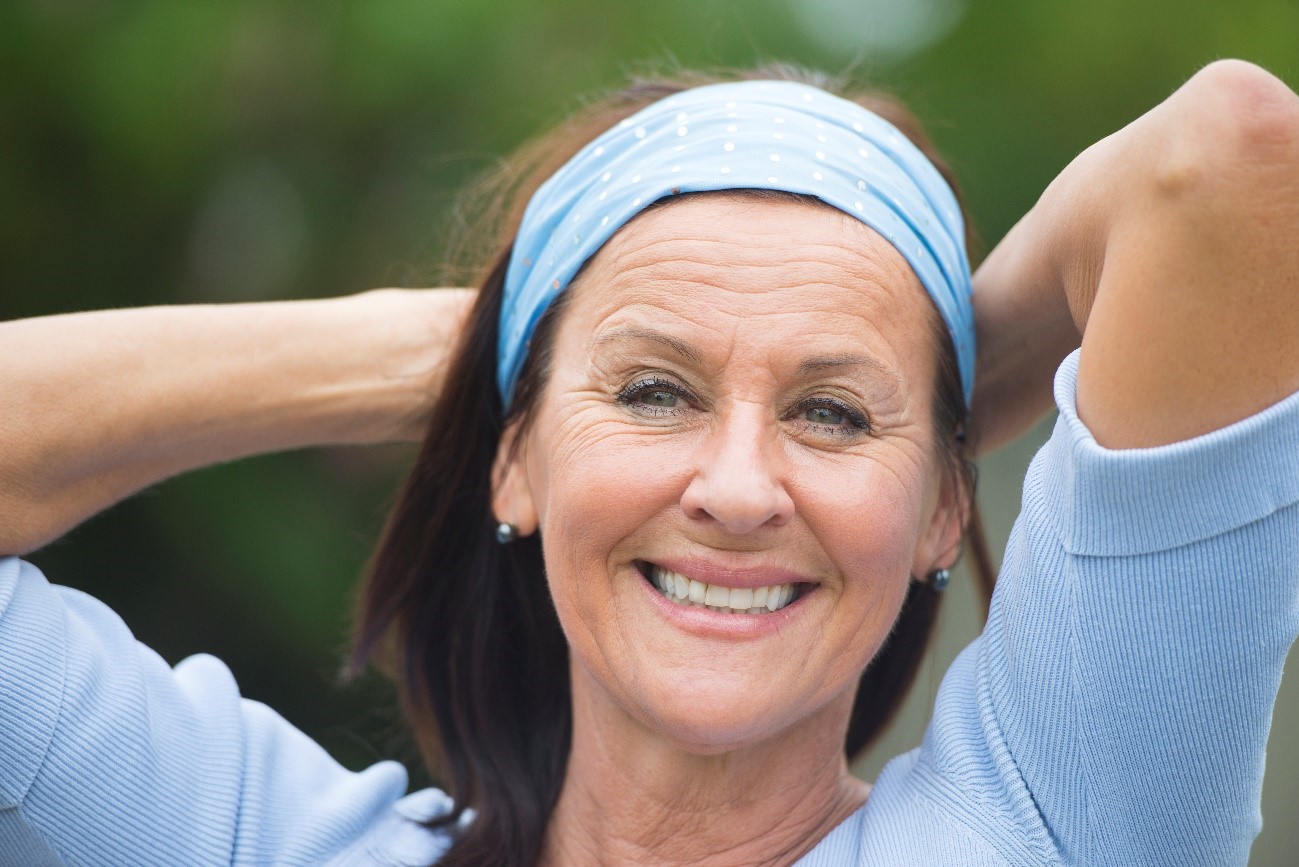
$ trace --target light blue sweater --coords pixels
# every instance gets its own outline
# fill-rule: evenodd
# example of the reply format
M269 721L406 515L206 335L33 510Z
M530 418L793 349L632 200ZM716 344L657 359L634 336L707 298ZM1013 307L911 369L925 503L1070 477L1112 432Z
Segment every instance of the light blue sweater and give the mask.
M1299 394L1212 435L1156 449L1111 451L1098 446L1074 412L1077 353L1056 374L1059 423L1032 465L986 628L946 673L923 745L886 766L867 804L828 835L802 863L809 865L1244 864L1259 826L1264 750L1284 659L1299 630ZM391 761L351 774L269 708L241 698L229 670L210 656L195 656L171 669L102 604L75 590L51 586L34 566L0 559L0 865L429 864L445 850L447 839L417 823L449 808L445 794L429 789L405 797L406 771Z

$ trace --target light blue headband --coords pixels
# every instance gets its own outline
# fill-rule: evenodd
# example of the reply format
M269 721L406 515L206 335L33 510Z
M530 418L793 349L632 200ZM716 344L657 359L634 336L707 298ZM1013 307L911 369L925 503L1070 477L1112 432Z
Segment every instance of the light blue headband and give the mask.
M497 382L504 405L508 407L537 322L591 256L622 226L659 199L677 194L734 189L769 189L813 196L865 223L888 240L910 264L938 308L954 343L967 406L972 395L975 351L970 275L962 216L953 192L930 161L896 128L868 110L807 84L777 81L748 81L703 86L670 96L625 119L587 145L538 189L525 211L506 274L499 332Z

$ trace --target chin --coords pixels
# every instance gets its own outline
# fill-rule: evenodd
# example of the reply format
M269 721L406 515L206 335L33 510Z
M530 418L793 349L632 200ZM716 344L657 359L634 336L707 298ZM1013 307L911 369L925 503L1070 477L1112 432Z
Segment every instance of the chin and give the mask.
M795 725L813 709L804 696L788 695L784 701L774 694L770 683L754 684L745 679L720 677L716 671L698 679L691 688L683 688L679 682L664 682L671 674L662 672L647 693L639 697L637 713L642 722L684 750L701 755L717 755L757 744L775 737ZM800 708L803 713L792 713L794 707Z

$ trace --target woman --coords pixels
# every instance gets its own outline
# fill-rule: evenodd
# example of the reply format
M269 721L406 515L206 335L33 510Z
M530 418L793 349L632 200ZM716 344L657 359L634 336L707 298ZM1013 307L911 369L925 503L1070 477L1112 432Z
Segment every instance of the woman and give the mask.
M376 555L364 592L355 662L386 650L425 750L445 768L456 803L431 790L400 799L406 778L390 763L349 775L269 710L240 700L224 667L200 656L169 671L96 601L51 586L21 560L0 561L0 842L21 863L955 863L1244 863L1255 832L1265 737L1282 664L1299 628L1299 315L1292 300L1299 268L1299 99L1268 73L1238 61L1210 65L1160 106L1074 160L978 270L971 303L960 213L938 170L895 125L819 89L785 81L635 90L565 152L547 141L527 212L507 221L511 247L487 274L442 383L426 327L450 342L463 298L387 293L319 303L86 315L6 325L5 363L22 422L5 437L5 550L22 554L143 484L198 464L291 445L408 436L424 424L419 393L441 388L422 451ZM1014 437L1046 409L1054 367L1060 423L1031 469L985 632L947 673L923 747L890 763L872 789L849 776L845 758L877 733L909 678L969 514L966 406L986 448ZM122 382L139 383L92 433L75 422L116 395ZM143 353L121 339L161 331Z

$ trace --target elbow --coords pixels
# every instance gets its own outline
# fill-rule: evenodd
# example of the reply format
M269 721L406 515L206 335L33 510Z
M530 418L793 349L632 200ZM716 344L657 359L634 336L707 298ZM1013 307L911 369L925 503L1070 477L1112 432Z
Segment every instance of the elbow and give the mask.
M1243 60L1218 60L1198 71L1169 101L1171 130L1156 171L1157 188L1163 194L1237 189L1251 193L1274 191L1277 180L1293 191L1293 176L1299 168L1299 97L1278 77L1261 67Z
M1281 79L1259 66L1242 60L1220 60L1206 66L1187 83L1203 101L1208 116L1204 120L1212 132L1214 141L1244 156L1266 156L1273 148L1291 154L1299 140L1299 97Z

